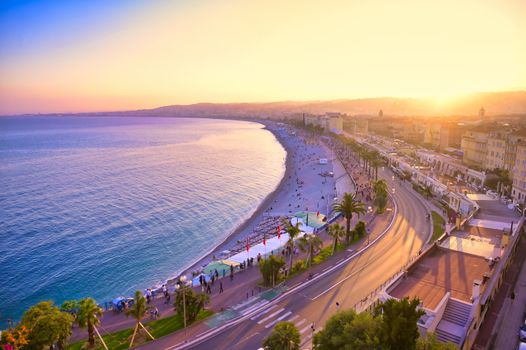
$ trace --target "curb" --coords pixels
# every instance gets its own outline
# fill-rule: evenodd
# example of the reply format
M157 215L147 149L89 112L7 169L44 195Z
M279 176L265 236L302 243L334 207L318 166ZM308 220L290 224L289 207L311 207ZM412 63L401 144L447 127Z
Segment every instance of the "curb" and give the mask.
M316 281L332 272L336 269L362 254L371 247L389 231L393 225L398 212L398 204L394 197L389 192L388 194L393 202L394 208L393 216L387 227L382 231L380 235L364 247L335 265L311 279L304 282L290 289L262 307L253 310L249 313L232 320L229 322L221 326L199 335L190 342L180 343L165 348L165 350L186 349L198 345L209 338L234 325L251 317L256 313L277 303L289 295L305 288Z

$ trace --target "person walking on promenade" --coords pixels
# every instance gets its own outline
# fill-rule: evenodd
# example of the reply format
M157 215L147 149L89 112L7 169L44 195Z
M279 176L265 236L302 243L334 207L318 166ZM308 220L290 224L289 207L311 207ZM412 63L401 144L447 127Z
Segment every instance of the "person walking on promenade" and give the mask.
M219 293L223 293L223 288L222 281L220 281L219 289Z
M211 283L207 283L206 286L207 286L206 289L207 294L211 294L212 293L211 288Z

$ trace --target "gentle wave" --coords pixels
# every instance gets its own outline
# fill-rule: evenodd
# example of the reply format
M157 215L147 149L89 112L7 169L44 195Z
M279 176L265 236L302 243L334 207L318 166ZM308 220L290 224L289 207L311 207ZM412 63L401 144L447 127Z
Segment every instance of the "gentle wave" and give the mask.
M62 300L93 296L100 302L121 294L131 294L136 288L144 288L167 278L186 267L224 238L254 211L262 200L276 187L284 173L285 151L270 132L257 123L219 120L152 118L77 117L59 118L41 117L37 118L0 118L0 177L3 188L0 197L0 264L4 273L3 282L0 286L0 311L4 320L9 317L18 318L27 307L41 300L52 299L61 304Z

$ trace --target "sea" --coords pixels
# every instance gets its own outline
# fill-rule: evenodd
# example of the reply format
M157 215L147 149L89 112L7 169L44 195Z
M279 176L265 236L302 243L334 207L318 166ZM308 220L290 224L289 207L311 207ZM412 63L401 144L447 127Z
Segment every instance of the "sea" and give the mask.
M28 307L42 300L52 300L59 305L66 300L93 297L101 304L118 296L131 296L135 290L150 287L178 274L223 240L253 213L265 197L277 187L285 172L286 151L274 136L260 123L230 120L146 117L72 116L52 117L39 116L35 117L0 117L0 330L8 319L17 320Z

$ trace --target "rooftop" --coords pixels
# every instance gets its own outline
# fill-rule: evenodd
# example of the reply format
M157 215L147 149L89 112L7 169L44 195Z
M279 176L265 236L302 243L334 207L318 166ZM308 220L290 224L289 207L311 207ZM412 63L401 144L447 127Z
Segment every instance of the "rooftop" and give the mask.
M401 279L400 283L388 293L396 298L411 297L418 297L422 302L424 307L434 310L447 291L451 293L451 297L468 302L471 302L473 280L483 280L483 275L490 276L492 269L488 261L483 257L438 247L434 247L416 262L409 270L405 278ZM486 288L484 284L480 288L482 289Z

